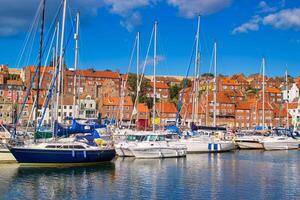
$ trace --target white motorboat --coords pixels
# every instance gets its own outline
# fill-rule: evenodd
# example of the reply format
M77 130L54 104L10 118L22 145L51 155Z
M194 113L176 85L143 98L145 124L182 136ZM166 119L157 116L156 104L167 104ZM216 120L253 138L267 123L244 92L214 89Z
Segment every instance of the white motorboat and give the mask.
M171 140L166 139L166 134L157 134L153 133L155 134L150 134L145 137L144 138L141 142L138 142L135 146L129 147L129 148L133 155L137 158L167 158L182 157L186 156L186 149L187 151L186 145L182 144L182 143Z
M251 135L249 136L244 136L238 137L234 140L236 144L237 144L240 149L262 149L264 148L262 143L260 142L266 137L264 136Z
M270 136L268 137L267 137L261 141L265 150L283 150L298 149L298 140L291 137L285 136Z
M187 153L200 153L219 152L224 152L233 150L236 148L234 143L231 141L227 141L218 139L208 135L197 135L199 136L194 136L187 138L181 139L180 142L186 145L187 149Z
M145 136L145 134L143 134L136 132L138 133L127 135L127 136L126 140L122 142L117 143L115 146L116 154L120 157L134 157L130 149L130 147L132 147L136 146L138 142L142 141Z
M10 152L6 146L8 143L11 137L11 135L7 129L2 125L0 123L0 163L16 162L16 160L12 154Z

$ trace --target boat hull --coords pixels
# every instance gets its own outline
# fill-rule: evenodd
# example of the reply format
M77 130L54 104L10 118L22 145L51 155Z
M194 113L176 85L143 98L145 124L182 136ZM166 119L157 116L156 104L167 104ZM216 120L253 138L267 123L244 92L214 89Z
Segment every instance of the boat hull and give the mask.
M116 154L120 157L134 157L134 156L130 149L125 147L118 147L120 148L116 148Z
M252 142L246 141L236 141L236 143L240 149L262 149L264 148L262 143L261 143L258 141L250 141Z
M234 150L236 148L234 144L235 143L230 142L218 143L207 143L200 141L196 141L190 140L192 141L187 141L183 142L186 144L187 149L187 153L200 153L219 152L225 152Z
M10 151L19 163L24 163L24 164L28 163L32 164L37 163L35 164L48 163L58 163L62 164L67 163L65 164L76 163L91 163L107 161L111 161L115 156L115 149L101 150L71 150L41 149L35 149L21 148L15 147L10 149Z
M182 148L177 149L173 148L154 147L152 148L130 148L131 151L136 158L167 158L182 157L186 156L186 149Z
M298 145L299 146L297 142L263 142L263 146L265 150L283 150L298 149Z
M13 163L17 162L15 158L8 149L0 149L0 163Z

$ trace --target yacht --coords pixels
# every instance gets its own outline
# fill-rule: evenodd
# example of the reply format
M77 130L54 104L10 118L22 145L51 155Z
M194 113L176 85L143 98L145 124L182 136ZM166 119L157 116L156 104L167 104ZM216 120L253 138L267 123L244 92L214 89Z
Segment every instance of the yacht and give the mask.
M242 149L262 149L264 148L262 143L261 142L265 137L266 136L254 135L244 135L246 136L242 136L235 138L235 142L241 150Z
M261 142L265 150L283 150L298 149L298 140L293 138L294 137L282 136L269 136L262 140Z
M133 153L130 151L130 147L132 147L136 146L138 142L140 142L144 139L145 135L146 134L137 133L133 133L135 134L131 134L127 135L126 140L120 142L115 145L116 153L119 157L134 157Z
M182 157L186 156L186 149L187 151L186 145L183 144L178 141L176 142L175 140L167 138L167 134L159 134L153 133L145 136L142 141L139 142L134 146L129 147L130 150L135 157L136 158L167 158L178 157Z
M65 142L59 141L55 142L49 142L30 144L22 146L16 146L9 149L10 151L19 163L27 165L33 164L34 165L64 164L72 164L95 163L105 161L111 161L115 156L115 150L111 145L103 146L91 145L84 142L78 141L67 141Z
M180 142L186 145L187 149L187 153L201 153L218 152L222 152L231 151L235 149L235 144L231 141L222 140L215 135L213 136L208 133L205 134L203 133L193 136L186 137L180 140Z

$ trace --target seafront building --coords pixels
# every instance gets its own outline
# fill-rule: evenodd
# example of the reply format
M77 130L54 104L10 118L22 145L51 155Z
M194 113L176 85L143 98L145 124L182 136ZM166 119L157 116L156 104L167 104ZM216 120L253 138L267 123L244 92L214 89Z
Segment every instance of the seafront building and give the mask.
M117 122L121 121L125 124L136 123L139 128L144 129L151 124L152 109L150 101L140 102L134 109L134 93L127 83L124 87L124 97L122 97L122 83L128 79L128 74L121 74L117 71L88 69L84 70L77 70L69 69L65 66L63 72L63 91L62 104L58 109L58 121L62 121L67 117L88 118L100 118ZM156 111L157 117L156 122L162 125L176 123L176 116L180 119L181 123L188 126L193 121L200 125L213 125L213 75L208 75L199 78L199 95L195 96L193 92L194 78L188 77L191 83L174 95L174 88L182 88L184 76L157 76L156 80L157 98ZM251 75L247 77L242 74L237 74L230 76L217 76L216 125L226 126L230 128L249 129L262 125L263 106L262 99L262 76L258 74ZM281 126L299 127L300 123L299 89L300 83L300 78L289 79L289 87L285 87L285 81L283 77L265 77L265 101L264 105L265 125L270 127ZM6 65L0 65L0 123L8 124L13 123L25 97L27 88L34 73L35 66L27 66L21 69L10 68ZM51 66L41 67L41 77L39 111L39 118L42 112L48 89L55 71ZM23 116L20 122L23 126L32 120L35 114L32 110L37 86L35 82L25 105ZM50 104L44 118L43 124L51 124L53 115L53 105ZM154 84L152 76L144 76L149 83L149 87L146 92L146 97L151 99ZM182 105L178 117L177 112L180 95L182 93ZM74 87L77 91L74 104ZM76 77L75 86L73 81Z

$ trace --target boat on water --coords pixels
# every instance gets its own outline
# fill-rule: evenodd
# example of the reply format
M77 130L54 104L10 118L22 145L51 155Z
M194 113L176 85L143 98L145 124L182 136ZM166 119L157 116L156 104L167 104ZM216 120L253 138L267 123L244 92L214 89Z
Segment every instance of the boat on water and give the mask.
M209 134L203 135L205 134L201 134L201 135L192 136L181 139L180 142L186 145L188 154L193 153L205 153L224 152L231 151L235 149L235 144L231 141L222 140L216 137Z
M48 142L46 143L41 143L24 146L20 146L12 147L9 149L18 162L22 164L47 164L71 164L96 163L106 161L111 161L115 156L115 148L108 146L103 147L97 146L92 146L82 142L63 142L65 143L57 142Z
M299 144L298 140L292 137L286 136L271 136L264 138L261 142L265 150L285 150L298 149Z
M182 157L186 156L186 151L187 149L185 145L177 141L177 142L172 139L168 139L166 134L159 134L153 133L144 137L142 141L139 142L134 146L129 147L130 152L131 151L135 158L169 158Z
M118 143L115 145L116 153L119 157L134 157L133 153L131 152L130 147L133 147L137 145L137 143L142 141L146 135L145 133L139 132L134 133L134 132L131 134L127 135L126 140Z
M265 137L266 136L256 135L246 135L244 136L240 136L234 139L235 143L237 144L240 149L262 149L264 148L262 143L261 142Z

